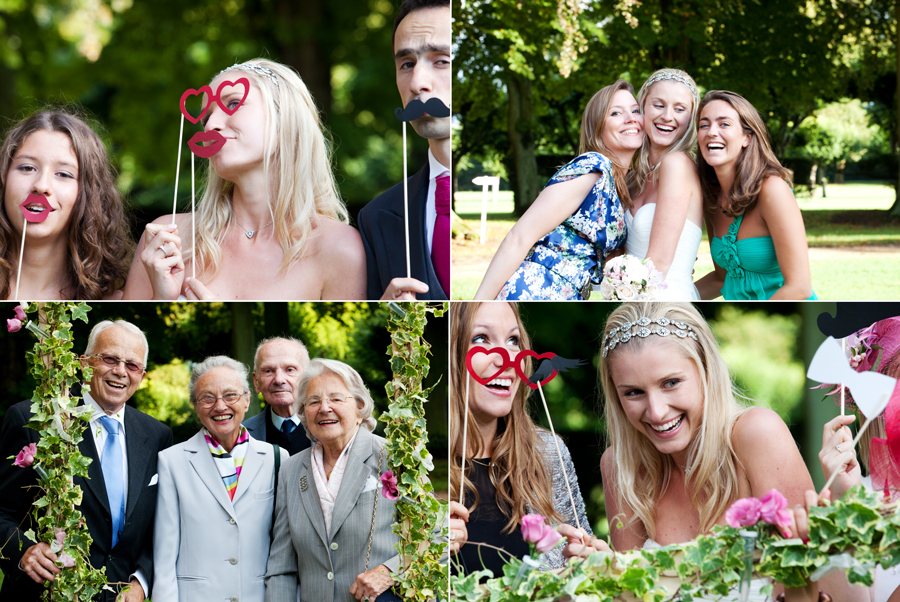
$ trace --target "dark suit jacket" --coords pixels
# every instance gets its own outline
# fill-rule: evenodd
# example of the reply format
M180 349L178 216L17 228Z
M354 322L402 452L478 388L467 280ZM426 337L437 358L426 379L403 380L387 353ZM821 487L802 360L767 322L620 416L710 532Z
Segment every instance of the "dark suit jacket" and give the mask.
M271 407L267 405L263 411L249 418L243 422L243 426L247 429L250 435L255 439L276 445L293 455L311 446L310 442L306 435L302 426L298 426L289 437L280 431L276 429L270 417Z
M88 469L88 479L76 477L74 482L82 488L83 496L80 508L93 541L90 550L90 562L95 568L106 567L107 582L126 582L139 566L148 580L148 586L152 584L153 522L156 505L157 487L148 485L157 473L157 456L159 451L171 446L173 438L171 429L149 416L131 407L125 406L125 432L128 468L127 506L123 533L115 548L111 549L112 523L105 483L95 443L90 433L86 432L79 446L80 452L93 460ZM36 526L29 513L37 491L23 489L38 482L34 469L16 467L8 457L16 455L25 446L40 439L39 432L25 426L32 416L31 401L24 401L10 407L0 429L0 545L7 542L0 552L6 558L0 564L5 576L0 593L0 599L27 602L39 599L43 587L30 579L18 566L24 551L34 544L23 536L24 531ZM105 602L113 602L115 596L110 592L104 592L97 598Z
M366 254L367 270L367 299L379 300L391 280L397 277L406 277L406 265L403 190L402 183L393 187L366 205L359 213L359 228ZM444 291L434 270L428 250L427 231L425 220L429 174L428 163L417 173L408 179L409 212L410 262L411 276L429 285L429 293L416 295L420 300L448 300L448 291Z

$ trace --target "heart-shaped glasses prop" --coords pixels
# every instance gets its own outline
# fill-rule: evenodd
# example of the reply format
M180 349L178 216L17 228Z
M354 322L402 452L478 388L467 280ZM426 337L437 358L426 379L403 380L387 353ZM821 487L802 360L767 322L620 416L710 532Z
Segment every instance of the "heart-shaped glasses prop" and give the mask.
M491 382L510 367L514 369L519 378L531 388L539 391L559 460L576 523L576 527L581 530L580 521L563 459L542 387L560 373L585 364L584 360L570 360L559 356L552 352L539 354L529 349L522 350L516 354L516 358L512 361L506 348L500 347L488 348L476 346L470 349L466 356L466 368L472 379L487 387ZM473 366L473 359L482 354L486 355L490 363L500 364L498 369L487 377L482 377ZM461 468L463 475L465 470L467 427L470 379L467 378L465 399ZM542 360L535 372L529 377L524 374L522 363L529 358ZM463 504L463 488L460 488L459 503ZM496 355L496 359L490 359Z
M39 195L34 193L30 193L23 202L19 205L24 217L21 246L19 256L19 263L16 275L16 286L14 298L18 302L18 297L19 285L22 279L22 265L27 228L28 222L39 223L44 222L50 215L53 209L45 195Z
M178 185L180 176L181 144L183 138L184 118L196 125L208 111L214 102L229 116L234 114L243 104L249 94L250 86L248 78L242 77L234 81L226 80L221 82L214 95L210 85L204 85L199 89L188 88L182 95L180 101L180 110L183 117L180 121L179 142L177 154L175 188L173 198L172 224L176 222ZM198 132L187 142L191 152L191 214L192 236L191 242L192 250L191 260L192 268L192 277L196 279L196 265L195 242L196 238L195 217L195 176L194 155L208 159L221 150L227 140L216 130L209 132ZM195 118L187 108L188 100L197 96L201 105ZM234 94L227 102L223 101L223 96L232 95L232 88L243 87L239 102ZM232 109L228 106L232 100L238 102Z
M867 418L850 445L851 449L855 447L873 420L884 411L890 400L900 404L900 386L895 378L875 372L865 372L859 373L849 366L849 362L842 348L833 337L829 336L818 348L809 366L807 377L817 382L835 382L850 388L857 406ZM834 471L821 491L820 496L829 488L840 471Z
M395 117L402 122L403 168L403 188L406 264L406 277L411 279L409 229L408 188L407 146L406 127L407 122L419 118L426 114L436 117L449 117L451 113L450 108L437 97L433 97L423 102L418 99L411 99L405 107L397 107L394 112Z

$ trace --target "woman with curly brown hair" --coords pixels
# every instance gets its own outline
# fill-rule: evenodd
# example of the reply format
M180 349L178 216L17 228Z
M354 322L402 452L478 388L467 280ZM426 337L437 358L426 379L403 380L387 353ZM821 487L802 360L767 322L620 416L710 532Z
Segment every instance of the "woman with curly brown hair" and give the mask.
M476 353L470 363L482 381L472 378L466 367L466 357L472 347L504 348L511 359L531 345L516 303L454 303L451 308L451 370L452 390L450 420L451 463L450 476L451 500L458 500L462 489L465 505L450 501L450 549L461 572L468 573L486 568L499 577L507 555L522 557L529 551L519 529L523 516L536 513L548 518L551 524L581 524L591 534L569 451L558 439L562 466L551 433L535 425L529 413L528 389L511 365L497 353ZM561 568L564 564L561 547L541 555L538 559L543 569ZM463 450L463 422L467 390L469 395L465 471L461 471ZM531 375L531 361L527 356L523 361L523 373Z
M81 118L64 111L49 110L36 113L17 124L7 135L0 150L0 193L4 201L0 215L0 298L10 298L17 289L19 298L33 300L78 299L89 300L120 297L127 273L133 242L127 228L122 199L117 189L104 145L100 138ZM25 213L35 217L50 212L42 222L33 221L25 231ZM24 249L19 274L20 249ZM22 245L22 232L26 231L26 242Z
M791 173L779 163L772 149L764 122L754 107L740 95L727 91L709 91L699 105L698 140L700 153L697 159L707 228L715 270L695 283L703 300L722 296L725 300L815 299L811 284L807 240L802 216L791 189Z

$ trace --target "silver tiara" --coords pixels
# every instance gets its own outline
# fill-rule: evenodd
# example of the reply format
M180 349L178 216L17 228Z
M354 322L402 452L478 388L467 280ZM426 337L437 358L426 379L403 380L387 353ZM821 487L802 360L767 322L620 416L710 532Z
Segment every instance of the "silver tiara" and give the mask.
M645 88L649 88L649 86L659 81L666 80L675 80L687 86L695 96L699 94L697 89L693 83L688 79L676 73L666 72L658 73L654 75L644 83Z
M214 79L223 73L234 70L244 70L251 71L259 75L267 77L277 86L279 86L279 81L277 76L271 69L252 63L242 63L240 64L236 64L221 71L212 79Z
M619 344L627 343L635 336L644 338L652 334L663 336L674 334L680 338L689 337L698 342L698 338L691 326L682 322L672 321L665 317L652 320L646 317L641 317L635 322L625 322L620 326L613 328L605 337L603 341L602 357L607 357L609 351L613 350ZM657 324L658 328L648 328L652 324ZM638 331L632 332L632 327L639 327ZM670 324L674 326L674 331L667 328Z

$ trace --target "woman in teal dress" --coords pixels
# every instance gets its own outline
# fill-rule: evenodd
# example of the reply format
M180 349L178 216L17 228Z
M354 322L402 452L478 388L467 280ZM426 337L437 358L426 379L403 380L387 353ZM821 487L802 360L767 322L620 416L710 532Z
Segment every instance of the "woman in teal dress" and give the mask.
M586 107L581 127L580 154L556 173L526 212L515 224L499 247L475 296L476 300L506 299L511 300L579 300L587 298L593 285L600 285L603 265L608 254L624 245L626 236L624 214L630 204L625 177L633 155L643 142L643 118L631 85L622 79L594 94Z
M715 270L695 282L702 299L751 300L779 299L786 300L817 299L812 291L805 228L800 210L791 190L791 174L775 157L762 118L752 105L738 94L727 91L709 91L700 103L698 127L699 154L697 159L704 202L704 212Z

